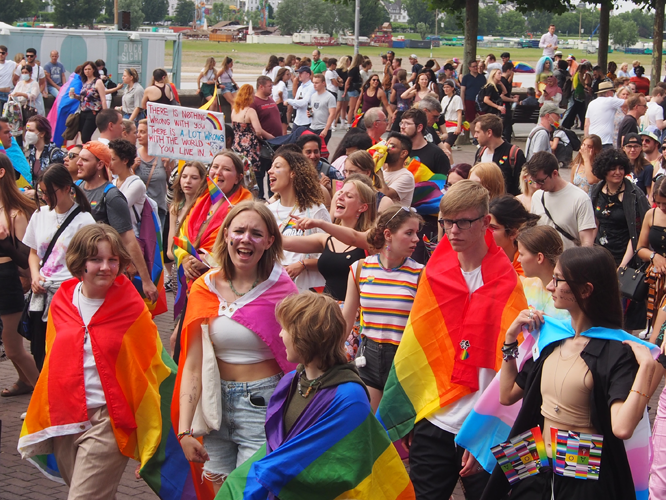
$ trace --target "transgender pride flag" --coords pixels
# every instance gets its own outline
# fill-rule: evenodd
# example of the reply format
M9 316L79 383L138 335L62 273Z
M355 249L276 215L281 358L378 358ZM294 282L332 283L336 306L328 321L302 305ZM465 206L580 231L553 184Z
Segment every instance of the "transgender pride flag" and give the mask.
M479 463L487 471L491 474L497 462L490 449L497 444L507 441L508 437L522 404L522 400L510 406L502 406L499 401L499 385L500 371L481 396L456 437L456 443L471 452ZM636 492L636 500L648 500L648 486L651 450L649 417L646 410L632 437L624 442ZM528 359L532 358L534 352L540 352L549 344L574 336L574 331L569 323L545 316L545 322L540 332L524 332L525 339L519 349L518 366L520 370ZM581 334L586 337L620 341L630 340L644 344L650 349L655 358L660 354L659 348L653 344L641 340L625 331L599 327L595 327Z

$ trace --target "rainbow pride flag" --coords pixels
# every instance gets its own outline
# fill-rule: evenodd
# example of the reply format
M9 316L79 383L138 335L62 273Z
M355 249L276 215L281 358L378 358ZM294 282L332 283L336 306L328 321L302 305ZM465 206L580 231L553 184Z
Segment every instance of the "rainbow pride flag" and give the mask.
M420 215L437 215L439 212L439 205L441 201L443 190L446 184L447 176L442 174L436 174L416 158L406 160L406 168L414 175L415 183L415 188L412 201L412 205Z
M497 462L491 451L492 447L507 440L522 405L522 400L510 406L504 406L499 403L499 372L476 404L473 410L467 418L456 438L457 444L470 451L485 470L491 474ZM632 474L637 500L648 500L649 467L651 454L650 445L651 433L647 411L639 423L632 437L624 442ZM533 350L540 352L549 345L574 336L570 321L561 321L545 315L545 322L539 332L526 333L519 349L518 366L520 370L533 355ZM659 348L623 331L599 327L594 327L580 335L592 338L621 341L628 340L639 342L650 349L656 359L660 353Z
M471 295L462 274L457 255L446 238L440 242L423 272L408 322L394 360L377 414L393 442L409 433L416 423L440 409L478 390L478 369L485 368L499 371L502 362L501 349L507 329L527 304L520 281L504 251L496 245L491 232L487 231L484 239L489 249L480 266L484 284Z
M105 395L115 437L121 454L141 462L140 475L161 499L196 500L194 480L171 423L170 410L177 369L161 343L157 329L145 304L128 278L120 274L106 295L106 299L88 325L89 337ZM79 280L71 279L63 283L51 302L47 330L47 353L43 369L31 399L17 448L24 459L28 459L51 478L62 482L53 453L53 438L82 432L91 428L87 408L82 364L84 344L81 317L72 299Z
M296 370L283 377L273 395L267 411L266 426L267 443L251 458L230 474L215 499L220 500L265 500L270 497L285 500L316 499L321 500L349 499L362 500L406 500L415 498L413 488L405 468L395 448L372 413L365 387L352 381L319 390L289 431L285 431L284 412L289 396L297 382Z
M154 302L144 295L143 291L142 280L138 274L133 278L133 282L142 297L153 317L162 314L168 310L164 280L163 247L162 231L156 205L154 211L150 201L147 197L142 212L140 225L138 242L145 260L147 268L151 275L151 279L158 291L158 300Z
M213 205L221 199L226 197L215 181L209 177L207 177L207 183L208 191L210 195L211 204Z
M53 131L52 138L53 142L60 148L65 141L62 136L66 129L66 121L68 117L79 109L80 103L78 99L73 99L68 95L71 87L77 95L80 94L83 83L79 75L72 72L67 82L61 88L47 117L51 125Z

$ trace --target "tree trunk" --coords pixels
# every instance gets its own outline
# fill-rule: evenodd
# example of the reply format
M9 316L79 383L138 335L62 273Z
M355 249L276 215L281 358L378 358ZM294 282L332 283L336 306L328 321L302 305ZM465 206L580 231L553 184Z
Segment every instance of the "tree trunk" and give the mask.
M653 32L653 46L652 61L651 80L650 91L652 91L657 83L661 80L662 55L663 45L664 15L664 0L655 0L655 16Z
M600 9L599 43L598 60L597 64L601 67L603 74L607 72L608 53L609 41L609 30L610 12L612 7L610 3L602 2Z
M466 0L465 27L464 54L464 63L462 73L463 75L469 73L469 69L468 66L470 62L476 60L477 39L478 29L478 19L479 9L478 0Z

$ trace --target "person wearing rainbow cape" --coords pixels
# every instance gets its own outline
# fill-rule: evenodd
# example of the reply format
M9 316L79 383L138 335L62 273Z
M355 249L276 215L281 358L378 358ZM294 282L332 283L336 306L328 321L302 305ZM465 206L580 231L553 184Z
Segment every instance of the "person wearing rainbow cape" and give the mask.
M107 224L91 224L80 229L72 239L66 253L67 268L75 278L63 282L51 301L48 317L46 358L27 411L17 448L24 459L29 459L49 477L69 485L68 500L113 500L129 458L141 462L137 472L162 499L195 498L194 481L170 420L169 411L177 368L163 347L147 306L136 288L123 272L132 260L118 232Z
M629 444L639 424L647 419L646 406L663 373L663 367L653 358L660 352L654 345L640 341L622 330L623 314L614 260L609 251L601 247L576 247L565 251L559 259L549 286L555 308L567 310L571 316L571 323L554 320L533 309L523 310L506 332L500 376L500 403L509 407L522 399L522 404L509 435L510 439L540 426L547 458L542 457L538 472L518 478L505 474L498 463L483 495L483 500L502 499L511 488L511 499L626 499L647 498L647 480L643 486L635 482L631 472L636 468L648 471L648 447ZM532 350L532 356L518 368L518 337L521 332L539 330L538 342Z
M347 335L346 323L337 302L327 295L307 291L286 298L277 307L276 316L282 328L280 336L284 342L287 360L299 366L284 376L278 385L268 406L265 426L266 444L228 477L216 498L220 500L265 500L277 498L331 500L343 498L361 500L411 500L415 499L412 484L395 448L372 413L368 392L354 364L348 363L344 350L344 342Z
M461 180L451 187L441 201L439 223L448 236L440 242L422 274L410 316L392 366L378 410L378 416L393 442L403 437L403 443L410 448L410 474L418 500L450 498L459 478L463 481L468 499L479 499L489 476L469 452L454 443L454 438L479 397L493 379L501 364L500 347L504 341L506 329L527 304L521 283L504 251L496 245L489 227L489 192L478 183L470 180Z

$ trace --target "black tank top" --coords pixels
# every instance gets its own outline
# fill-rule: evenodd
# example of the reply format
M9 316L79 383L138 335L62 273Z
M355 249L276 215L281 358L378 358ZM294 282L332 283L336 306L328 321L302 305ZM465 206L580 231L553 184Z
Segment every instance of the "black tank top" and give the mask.
M653 251L665 257L666 257L666 227L654 225L654 216L656 209L653 211L652 224L649 231L648 238L649 244Z
M166 94L166 86L169 84L164 84L163 88L156 85L155 86L159 89L160 89L161 94L160 98L155 101L151 101L154 102L163 104L167 104L167 105L171 103L171 101Z
M321 254L317 262L318 270L325 279L324 293L326 293L336 300L341 301L345 300L347 288L349 269L350 266L359 260L365 258L366 255L364 250L359 248L348 247L342 252L335 252L333 248L332 237L329 236L324 249Z

